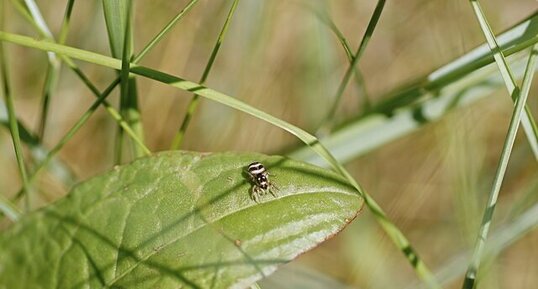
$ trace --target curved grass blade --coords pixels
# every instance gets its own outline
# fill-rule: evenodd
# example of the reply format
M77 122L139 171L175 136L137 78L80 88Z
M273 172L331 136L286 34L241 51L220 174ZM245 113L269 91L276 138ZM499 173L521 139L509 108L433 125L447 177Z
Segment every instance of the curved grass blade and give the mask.
M332 171L277 156L268 156L255 153L225 153L209 154L175 151L140 159L80 184L66 197L49 206L25 216L0 236L0 284L9 288L121 288L245 288L257 280L272 273L277 266L288 262L337 233L359 213L363 202L346 180ZM254 202L248 194L252 186L245 171L247 165L254 160L261 161L274 176L271 180L278 188L278 196L263 195L259 203Z
M139 65L131 64L131 73L146 77L186 91L195 92L202 96L246 113L272 124L294 135L310 147L326 160L334 170L346 178L350 184L354 186L358 192L364 199L366 204L387 234L406 257L419 277L427 283L430 288L440 288L430 271L419 257L415 250L411 247L410 243L400 230L391 222L381 208L372 197L368 195L347 171L321 143L317 138L300 128L253 107L235 98L187 80L172 75ZM0 40L48 51L49 50L75 58L115 69L121 68L121 61L99 54L53 43L36 40L29 37L7 33L0 31Z
M221 46L225 36L228 29L229 24L238 4L239 0L234 0L228 14L224 24L220 32L207 64L205 68L202 76L199 82L202 86L204 84L210 72L215 59ZM172 151L180 148L187 129L200 100L198 95L194 94L192 98L187 107L187 111L178 131L173 140L171 147Z

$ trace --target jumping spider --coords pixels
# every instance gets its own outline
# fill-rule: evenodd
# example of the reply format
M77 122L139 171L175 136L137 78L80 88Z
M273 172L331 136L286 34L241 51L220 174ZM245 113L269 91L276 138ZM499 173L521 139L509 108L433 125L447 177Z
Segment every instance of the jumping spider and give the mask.
M274 184L269 181L269 174L264 166L259 162L253 162L247 166L247 171L252 181L253 185L250 191L250 195L253 200L258 203L260 196L264 195L268 192L276 198L277 196L276 192L277 188Z

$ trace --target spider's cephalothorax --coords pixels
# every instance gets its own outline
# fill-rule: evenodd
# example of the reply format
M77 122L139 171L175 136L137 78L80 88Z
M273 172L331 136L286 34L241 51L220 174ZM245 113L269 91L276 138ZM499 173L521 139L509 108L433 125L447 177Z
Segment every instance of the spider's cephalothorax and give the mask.
M267 191L276 197L275 191L275 187L269 180L269 174L264 166L259 162L254 162L249 164L247 168L248 173L253 183L251 190L251 197L254 201L258 202L260 196L266 194Z

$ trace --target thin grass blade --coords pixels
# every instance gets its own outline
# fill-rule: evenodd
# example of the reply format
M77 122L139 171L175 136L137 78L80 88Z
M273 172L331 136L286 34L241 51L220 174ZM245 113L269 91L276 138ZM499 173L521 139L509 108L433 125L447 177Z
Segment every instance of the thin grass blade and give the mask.
M56 55L52 53L48 53L48 62L47 69L43 91L40 122L39 125L38 136L42 139L45 134L46 125L51 98L58 84L61 67L61 62ZM28 7L32 17L40 28L40 29L46 37L54 42L54 37L48 28L36 4L33 0L25 0L26 6ZM60 39L58 43L64 44L66 39L69 26L69 22L74 0L70 0L67 5L60 33Z
M41 109L41 113L39 121L39 126L38 135L42 138L45 132L46 122L48 117L48 113L51 97L57 85L59 72L61 66L58 57L53 53L47 53L48 61L46 74L43 89ZM33 19L33 25L39 30L42 35L48 39L53 40L54 38L51 32L47 26L42 15L37 5L34 0L25 0L17 4L24 8L29 18ZM15 3L19 1L11 1Z
M22 148L15 110L13 99L11 92L7 60L4 49L4 45L3 41L0 45L0 82L2 82L2 90L5 100L7 110L9 126L16 157L18 167L23 186L23 191L25 194L25 211L30 211L30 200L31 188L28 179L27 171ZM4 19L3 11L0 12L0 26L3 27ZM3 8L3 1L0 5L0 8Z
M317 9L313 7L309 7L318 18L323 23L334 33L343 49L351 65L353 61L354 57L349 43L343 34L336 25L332 19L328 14L326 9ZM367 91L366 86L363 75L358 66L352 66L353 70L352 74L354 75L356 83L358 87L362 94L363 99L362 104L362 109L365 111L369 110L371 106L370 98Z
M322 124L315 135L327 135L331 131L334 124L334 119L336 111L339 105L344 91L354 70L356 65L364 52L370 39L372 36L374 31L382 12L385 5L385 0L379 0L376 6L360 44L356 51L350 64L337 90L334 102Z
M239 1L240 0L234 0L227 16L224 24L220 32L207 64L205 68L202 76L199 82L202 86L204 84L210 72L219 50L220 46L221 46L229 26L229 24L233 16ZM172 143L171 148L173 150L179 149L182 143L187 129L194 113L195 112L200 100L198 95L194 94L192 98L187 107L187 111L178 131L175 136Z
M133 37L131 28L133 24L131 19L132 7L132 0L127 0L113 1L103 0L103 8L112 54L114 58L123 59L128 67L132 55ZM138 138L143 142L143 130L140 112L138 106L138 97L136 80L125 73L126 70L122 67L120 73L121 77L120 98L120 114L127 122ZM116 164L121 162L123 146L123 130L121 126L118 126L118 133L116 139L116 151L115 149ZM139 146L133 145L134 157L141 157L143 153Z
M38 137L33 134L20 120L17 120L17 124L21 140L28 148L32 157L35 162L40 163L50 151L50 150L42 145ZM58 158L51 158L50 164L47 166L50 172L65 185L70 186L74 184L76 179L71 169ZM8 129L9 129L9 123L6 106L1 98L0 101L0 124Z
M72 174L66 169L55 161L54 155L60 151L63 146L86 122L100 104L104 105L106 109L111 115L133 139L138 145L144 148L144 146L136 137L128 125L117 111L105 101L108 96L120 81L119 77L114 80L101 94L97 89L74 63L72 60L64 56L63 59L87 85L94 94L98 94L98 98L87 111L59 142L53 149L49 151L40 147L33 148L34 155L39 156L35 158L41 162L36 168L29 180L33 180L37 173L51 161L57 175L60 175L60 179L73 179ZM192 0L150 41L134 59L135 63L143 58L183 17L199 0ZM152 153L146 147L143 152L148 155ZM23 193L21 189L16 195L17 198L21 197ZM64 182L69 185L73 182Z
M476 0L471 0L470 2L476 17L484 34L500 72L505 82L506 87L514 102L516 101L515 97L517 88L513 75L508 66L502 51L498 44L496 39L490 27L478 1ZM536 159L538 160L538 127L529 108L525 105L522 121L522 125L527 136L530 145Z
M497 90L503 85L503 81L493 64L494 60L487 44L483 44L445 65L422 77L417 81L399 88L395 91L381 98L387 100L375 105L369 113L360 115L348 121L322 140L340 163L345 163L398 138L417 130L425 124L435 121L457 106L466 106ZM516 53L529 48L538 41L538 14L536 13L500 35L498 40L504 54L512 56L507 59L513 67L514 74L518 79L522 77L525 69L526 59L522 60L522 55ZM308 148L303 146L289 153L290 156L319 165L326 165L323 159Z
M498 197L506 171L511 153L515 140L521 118L524 113L525 104L528 96L531 81L534 74L536 63L536 59L538 52L538 45L535 45L532 50L529 59L523 82L521 93L518 87L514 87L512 97L516 99L516 103L510 123L509 128L503 147L500 159L495 176L493 184L483 216L476 243L474 249L472 258L466 273L462 289L471 289L476 287L477 279L477 275L491 224Z
M48 28L42 18L36 16L36 18L32 15L40 15L37 5L32 6L34 10L34 14L30 14L28 8L18 1L12 0L14 6L20 14L24 16L33 27L35 27L39 34L49 41L54 42L54 40L48 37ZM119 113L107 102L96 100L104 105L107 111L112 116L134 141L144 151L147 156L150 152L129 126L127 122L123 120ZM62 55L61 58L67 64L95 95L98 99L100 97L101 93L78 67L74 62ZM53 159L48 156L43 157L47 162ZM65 143L65 139L61 139L60 143ZM38 150L41 153L48 150ZM20 190L17 196L23 194ZM38 168L42 168L42 165L38 165ZM64 168L61 172L67 172ZM49 54L53 52L48 52Z

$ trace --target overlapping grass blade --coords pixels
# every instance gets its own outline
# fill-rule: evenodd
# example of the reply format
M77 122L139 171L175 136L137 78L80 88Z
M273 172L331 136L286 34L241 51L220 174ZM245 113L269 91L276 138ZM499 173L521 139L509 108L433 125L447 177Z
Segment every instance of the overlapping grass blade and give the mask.
M135 135L134 134L126 122L122 118L120 114L108 104L105 100L120 81L119 77L114 80L101 94L97 90L86 77L78 68L70 58L63 56L63 58L77 74L92 90L95 93L99 93L99 97L85 113L51 151L39 150L40 154L38 160L42 160L30 177L30 181L36 176L40 169L46 166L49 162L53 160L56 153L60 151L64 144L82 127L97 108L102 104L104 105L107 110L111 115L130 135ZM199 0L191 0L141 51L134 59L134 63L140 61L183 17ZM62 176L66 175L65 170L57 170ZM133 138L137 144L143 147L143 144L139 143L136 138ZM22 191L18 192L17 197L22 196ZM150 151L146 148L145 153L150 155ZM45 153L44 157L41 156Z
M383 10L385 4L385 0L379 0L376 6L360 44L357 50L353 56L352 60L337 90L334 102L322 124L318 130L316 134L319 135L326 135L331 131L334 124L334 119L336 111L339 105L344 91L354 70L356 65L364 52L367 45L374 32L375 28Z
M343 49L350 64L353 62L354 56L348 41L347 40L331 18L327 13L326 9L316 9L312 7L309 7L313 12L320 20L323 23L334 33ZM371 104L369 96L365 86L364 78L359 68L355 65L353 65L352 68L353 69L352 73L355 77L355 81L363 96L362 107L363 110L367 110L370 108Z
M58 82L58 78L61 66L58 57L53 53L47 53L47 70L43 90L41 109L41 115L40 115L38 136L41 138L44 136L51 96L54 92ZM34 0L24 0L25 3L15 0L11 2L18 2L18 5L23 6L28 15L28 17L32 19L35 27L39 30L41 35L50 40L55 40L51 32L45 23L37 5Z
M42 100L41 113L38 135L42 139L45 134L46 125L51 98L58 84L61 66L61 62L54 53L47 53L48 57L47 70L44 84ZM39 28L42 35L46 35L47 39L54 41L54 37L48 28L34 0L25 0L26 5L33 19ZM62 24L59 43L64 45L69 25L70 15L72 11L74 0L69 0Z
M21 121L17 119L17 124L19 131L21 141L27 146L32 157L37 163L41 163L47 154L49 154L50 150L42 145L38 137L33 134ZM75 176L70 168L58 158L52 157L47 167L55 177L68 187L75 183ZM8 129L9 129L9 122L5 105L2 99L0 99L0 124Z
M138 106L138 97L136 79L128 74L128 67L132 54L133 39L132 34L132 28L133 24L131 19L132 1L130 0L111 1L103 0L103 8L112 54L114 58L122 59L126 67L122 67L120 74L121 75L120 90L120 114L125 119L136 135L143 143L144 136L140 112ZM118 125L118 133L116 137L116 150L115 150L116 164L121 162L123 143L123 128ZM139 157L144 154L143 150L139 146L133 145L134 156Z
M133 140L136 143L148 154L150 153L149 151L129 126L122 118L118 112L106 101L101 101L105 107L107 111L122 127ZM60 57L68 66L83 82L98 99L101 95L100 91L96 87L82 71L78 67L70 58L62 55ZM18 1L12 0L12 2L17 10L24 18L28 20L31 25L36 28L37 31L41 36L46 38L45 32L42 31L37 23L37 20L35 20L25 7L21 5ZM53 42L53 40L47 38L49 41ZM105 91L109 89L107 88Z
M4 49L4 45L3 41L0 45L0 81L2 84L2 90L6 105L8 117L9 126L16 157L18 167L23 186L23 191L25 194L25 209L27 212L30 208L30 183L28 179L27 171L22 148L19 132L19 128L17 123L13 97L11 93L7 59ZM0 27L3 27L4 19L4 11L0 11ZM6 202L4 207L9 209L11 207ZM3 3L0 3L0 10L3 10ZM15 212L12 210L7 210L6 213ZM17 216L12 213L11 216Z
M199 82L202 86L204 84L210 72L219 50L228 29L229 24L233 16L237 6L239 0L234 0L227 16L224 24L220 32L207 64L201 77ZM178 131L173 140L171 147L172 150L179 149L182 143L184 136L200 100L198 94L194 94L192 98L187 107L187 111Z
M425 76L415 83L402 87L382 98L387 100L374 106L369 113L362 115L350 120L331 134L323 139L324 143L339 162L343 163L351 160L400 137L415 131L423 125L439 118L456 105L468 105L497 89L503 82L492 64L494 60L487 44L483 44L464 55L432 72ZM520 61L521 56L513 54L529 47L538 41L538 12L500 35L498 41L505 55L514 55L508 59L513 66L515 75L519 77L523 75L525 61ZM320 165L325 165L323 159L306 147L302 147L290 153L290 156Z
M481 27L499 70L505 82L506 87L514 103L518 94L516 91L518 88L515 82L512 72L508 66L502 51L498 44L496 39L477 0L471 0L470 2ZM524 129L531 147L537 160L538 160L538 128L529 108L525 104L522 120L522 125Z
M235 98L187 80L143 66L131 64L130 72L135 74L149 78L180 89L193 92L207 98L246 113L272 124L294 135L314 150L328 162L332 168L346 178L357 190L360 195L364 197L365 202L389 237L405 255L421 279L428 283L431 288L439 288L432 274L417 254L401 231L388 219L383 211L375 201L368 195L345 169L320 142L317 138L302 129L253 107ZM2 32L0 32L0 40L14 43L47 51L52 51L85 61L119 70L121 66L120 60L95 53L53 43L36 40L29 37Z
M523 81L522 91L516 86L510 71L499 48L491 31L487 26L487 22L480 8L479 4L475 1L471 1L475 14L479 21L494 54L504 79L507 80L507 87L513 99L515 99L515 105L507 134L491 190L488 199L474 249L472 258L466 273L464 282L462 288L467 289L471 289L476 287L478 272L492 220L498 197L506 171L518 128L525 111L526 100L528 96L531 81L534 74L536 63L536 57L538 53L538 45L534 46L531 52ZM531 140L531 136L527 135Z

